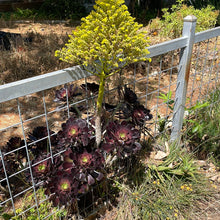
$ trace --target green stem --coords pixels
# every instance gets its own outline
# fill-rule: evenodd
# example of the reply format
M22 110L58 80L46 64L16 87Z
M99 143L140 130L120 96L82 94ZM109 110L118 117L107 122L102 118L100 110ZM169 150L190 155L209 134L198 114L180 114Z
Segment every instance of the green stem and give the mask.
M99 114L102 110L102 105L104 93L105 77L104 73L103 72L100 76L99 92L97 100L97 111Z
M97 101L96 117L95 122L96 141L96 142L98 148L101 142L102 136L101 126L101 122L102 106L104 93L105 79L105 75L104 70L99 76L100 79L99 90Z

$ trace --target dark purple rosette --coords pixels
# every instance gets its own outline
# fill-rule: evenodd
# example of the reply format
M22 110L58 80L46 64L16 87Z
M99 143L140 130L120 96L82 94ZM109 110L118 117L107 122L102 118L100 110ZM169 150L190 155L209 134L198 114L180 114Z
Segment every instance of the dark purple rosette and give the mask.
M66 86L60 89L61 90L56 90L55 95L55 100L53 101L58 102L66 102L68 96L68 99L70 99L77 96L81 94L82 93L78 93L78 87L74 87L74 85L69 85L71 86Z
M76 200L79 190L79 182L74 176L74 175L69 173L58 171L58 172L54 174L52 178L49 179L47 185L46 184L47 189L46 189L45 193L50 196L50 198L53 202L54 206L63 205L67 205L71 204Z
M124 101L129 103L130 104L134 104L138 102L138 99L136 94L129 88L125 86L124 89Z
M98 93L99 89L99 85L93 82L94 83L90 83L82 84L81 87L82 89L90 91L92 93Z
M108 153L112 152L116 153L119 157L125 157L135 153L142 148L139 142L140 140L140 132L130 123L125 121L121 122L116 121L114 122L110 122L106 129L106 132L104 138L104 142L102 145L103 150L104 150Z
M104 165L105 161L103 156L101 152L97 149L96 150L89 153L88 154L87 150L84 150L83 153L74 153L73 158L73 163L75 167L79 169L79 173L78 178L80 181L88 183L88 185L90 185L94 184L96 180L99 181L104 177L103 172Z
M144 125L145 121L148 121L152 119L153 117L151 113L150 114L150 110L146 109L143 105L139 105L135 106L132 112L131 118L132 116L132 121L135 125L142 126Z
M48 149L49 143L48 136L48 132L47 127L41 126L37 126L39 127L34 128L33 132L28 134L29 141L35 142L34 144L29 146L34 155L38 155L42 153L46 153ZM54 131L49 130L49 133L51 145L55 146L57 143L57 136Z
M80 119L76 119L72 117L68 119L66 123L62 124L62 130L58 132L58 138L59 142L58 143L59 146L73 146L78 147L76 146L82 145L83 147L88 145L90 141L90 140L94 138L94 130L90 127L88 125L86 121L87 120Z

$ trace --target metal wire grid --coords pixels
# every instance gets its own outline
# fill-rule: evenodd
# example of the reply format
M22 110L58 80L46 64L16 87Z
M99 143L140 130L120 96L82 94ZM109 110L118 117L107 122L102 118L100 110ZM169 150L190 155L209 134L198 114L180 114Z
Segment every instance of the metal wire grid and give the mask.
M27 137L25 130L25 128L24 123L33 120L38 119L41 117L45 117L46 121L47 129L49 132L49 126L48 126L46 106L44 94L42 91L43 95L43 101L45 114L38 115L32 118L25 120L22 119L21 106L19 99L17 99L17 105L20 122L3 129L0 131L4 131L10 128L16 127L21 124L21 128L25 145L21 147L10 152L8 152L4 154L3 155L1 150L0 153L5 176L0 182L1 184L4 180L5 181L7 182L7 186L10 197L1 203L0 205L4 205L6 202L11 201L12 206L15 216L16 214L15 203L15 199L22 194L31 191L29 190L33 190L35 202L35 204L23 212L20 213L21 216L24 212L26 212L32 208L36 207L38 216L40 217L40 214L38 208L39 205L45 201L38 201L36 194L36 189L40 184L41 183L36 184L34 183L32 170L31 167L30 158L28 150ZM27 161L26 160L27 166L23 166L26 167L13 174L9 176L8 177L7 171L5 167L4 157L12 153L23 149L23 147L26 151ZM31 186L24 190L14 195L13 196L12 190L13 192L11 185L9 181L11 178L24 172L26 171L29 170L31 177L32 186ZM53 160L53 154L51 146L50 135L48 135L48 137L43 138L34 142L29 145L34 144L44 139L48 138L49 147L50 149L50 153L51 157L49 159ZM42 161L39 162L43 162L44 160L48 160L48 158L47 158ZM37 165L38 163L34 164Z
M35 184L33 179L33 175L31 167L30 158L28 150L28 146L33 145L42 140L48 139L50 157L43 160L52 159L57 155L63 152L55 153L54 154L51 143L51 136L49 131L51 127L50 120L50 115L63 112L66 116L63 121L71 116L70 107L76 105L83 103L86 103L87 109L92 109L96 95L91 96L86 88L86 95L83 99L70 103L67 95L67 100L66 105L59 106L50 110L49 109L47 102L48 95L45 95L48 91L42 91L40 96L42 100L43 111L35 116L28 118L24 118L24 113L22 113L22 106L21 101L22 97L16 99L17 110L16 111L20 121L0 129L1 134L15 128L20 129L24 139L25 145L19 148L4 154L0 149L0 154L4 175L5 177L0 180L0 185L4 182L6 184L9 196L3 201L1 201L0 206L4 206L10 202L14 213L16 216L16 202L15 200L32 189L34 197L35 204L22 212L18 214L21 215L27 212L32 208L36 208L38 216L40 217L39 209L39 205L48 200L48 198L41 201L37 198L36 191L38 187L41 183ZM160 93L166 94L172 91L171 99L174 99L176 83L176 75L178 71L178 62L179 50L153 58L152 63L147 63L146 68L141 72L137 64L135 65L133 71L133 76L129 78L125 76L124 83L132 87L138 95L140 102L150 109L154 117L152 126L149 126L153 135L159 133L158 125L161 121L161 118L167 119L172 117L172 111L170 111L168 104L159 98ZM217 60L219 56L219 36L213 40L207 40L207 42L202 42L195 46L196 50L196 56L192 60L192 69L194 72L191 76L190 82L192 83L192 86L189 85L190 96L190 106L194 105L194 95L196 90L198 93L198 101L202 100L202 94L206 84L210 89L214 83L215 87L219 82L219 61ZM7 173L7 168L5 165L4 157L25 148L27 159L27 166L9 176ZM30 143L28 143L27 138L26 126L25 125L35 120L40 121L40 119L45 122L49 136ZM11 178L26 171L30 172L32 184L33 185L15 194L10 183ZM108 100L115 100L112 97L115 91L117 91L117 86L112 85L108 85L108 89L105 94ZM196 81L199 73L201 76L201 85L196 87ZM208 82L205 82L204 77L208 70ZM87 119L89 122L89 110L87 110ZM43 219L46 219L55 213L51 213ZM91 79L85 78L85 83ZM85 210L91 208L85 206ZM205 53L204 52L204 45L206 46ZM213 79L212 77L214 73L215 77ZM208 63L209 69L206 68ZM43 162L41 161L33 165ZM89 205L94 207L94 204ZM210 55L212 58L208 59Z
M5 177L6 178L1 179L0 183L7 182L7 187L9 194L9 198L8 198L0 203L1 207L10 201L13 209L15 215L16 215L15 200L23 194L33 190L35 200L35 204L29 208L18 214L21 215L28 211L32 208L37 208L38 215L40 218L40 214L38 210L38 206L42 203L48 200L48 198L42 201L38 201L36 194L36 188L41 185L42 182L35 184L33 179L33 175L31 167L35 166L40 163L49 159L53 160L54 157L66 151L65 150L58 153L54 153L52 149L51 140L51 136L48 132L49 136L37 140L30 143L29 144L27 140L28 132L30 132L30 126L27 124L33 122L31 125L35 123L38 125L40 120L40 124L45 123L48 131L52 128L49 124L49 120L50 116L55 113L59 113L63 112L65 116L63 120L58 124L60 125L71 115L70 110L71 107L82 103L85 103L87 107L87 121L89 121L89 109L93 108L94 101L98 95L91 95L93 96L88 95L88 91L86 88L86 96L84 99L78 100L72 103L70 103L67 95L67 100L65 105L60 105L52 108L52 110L48 111L48 107L46 101L47 96L46 98L45 94L47 91L41 91L42 101L43 113L32 117L27 116L25 115L29 113L27 111L22 113L21 109L23 108L20 100L21 98L24 103L23 97L17 99L17 109L18 107L17 114L18 112L20 122L18 122L7 127L0 129L1 134L2 133L14 128L21 129L23 137L25 141L25 145L14 150L3 154L0 149L1 154L0 154L2 161ZM27 167L24 168L10 175L7 175L7 171L5 167L4 157L13 153L14 153L19 151L23 149L27 150L26 151L27 156L28 160L27 163ZM48 139L50 157L44 159L36 163L31 165L29 156L28 147L46 139ZM11 188L10 179L15 176L25 172L29 170L31 177L32 181L32 185L19 193L13 194L13 190ZM91 209L90 206L95 206L92 204L80 211L86 213L85 209L86 210ZM118 88L114 88L106 92L109 94ZM89 80L85 77L85 84ZM67 86L66 88L66 94L67 92ZM36 94L39 96L41 94ZM28 95L28 100L30 97ZM51 213L48 217L52 215ZM92 107L88 105L92 105ZM17 127L20 126L20 128Z
M147 64L146 69L144 74L137 73L134 68L134 78L133 85L134 83L134 88L142 104L144 104L146 108L150 109L150 110L153 115L153 122L146 122L151 132L152 136L156 136L160 133L163 132L160 127L160 123L163 121L167 124L171 120L173 113L169 106L170 101L175 97L176 80L178 71L179 50L176 50L163 55L152 58L152 62ZM160 98L161 94L167 95L167 101ZM168 95L170 92L170 96Z
M192 58L191 67L191 71L188 88L187 97L190 100L187 100L186 107L190 107L196 104L196 102L201 102L206 99L209 94L209 90L212 91L216 89L219 85L219 78L220 64L219 60L220 54L220 37L218 37L206 40L206 41L198 43L194 45L194 54Z
M17 215L16 210L16 200L32 190L34 196L35 204L19 213L18 215L21 215L33 208L36 208L38 216L40 217L39 209L39 205L48 200L48 198L41 201L37 198L36 192L41 183L34 183L33 174L31 167L49 159L53 162L53 158L59 154L63 153L64 151L58 153L54 153L52 148L50 131L51 127L50 117L55 113L65 112L66 116L63 121L71 116L70 109L71 107L78 104L85 103L88 109L91 109L97 95L90 96L88 91L86 88L86 95L84 99L78 100L72 103L69 102L68 97L65 105L54 107L50 110L47 103L48 95L51 92L43 91L37 94L39 100L35 106L42 107L44 110L37 111L36 115L32 116L24 109L25 99L31 100L30 96L17 98L16 101L17 110L13 109L14 112L18 115L19 121L6 127L0 129L1 135L12 129L17 129L23 137L25 145L9 152L4 153L4 155L0 149L0 155L5 177L0 180L0 184L6 182L6 186L9 196L3 201L1 201L0 205L4 206L10 202L15 216ZM158 97L161 91L167 90L170 91L171 86L176 83L170 81L169 85L161 87L161 76L168 74L170 80L174 70L178 67L173 65L174 55L172 55L172 59L171 66L163 69L162 64L164 60L163 56L156 58L159 65L156 71L149 62L144 73L144 77L138 78L140 74L137 70L137 66L134 67L133 82L134 89L139 94L140 100L143 100L146 106L156 113L154 115L155 119L155 125L159 120L157 117L160 107L166 105L165 103L159 103ZM31 165L31 161L28 149L28 147L37 143L47 138L48 141L50 157ZM25 149L27 157L26 163L22 168L10 175L7 174L7 171L4 158L9 155ZM29 143L28 138L28 133L30 130L29 123L32 127L35 122L38 126L40 121L40 123L45 123L49 136ZM31 177L31 186L27 187L20 192L14 192L16 186L12 186L11 182L12 178L25 173L25 172L29 172ZM117 92L117 86L110 85L105 94L107 100L115 100L111 97L113 92ZM155 78L159 78L157 88L153 89L149 92L149 82L152 82L151 78ZM152 95L155 105L154 106L150 105L151 101L149 99ZM139 91L139 84L144 84L144 89ZM168 109L166 106L166 113L162 116L168 117ZM89 122L89 110L87 112L87 119ZM130 82L127 82L128 86L132 86ZM85 84L89 79L85 78ZM85 206L85 210L91 208ZM156 130L156 125L153 132L153 134ZM49 214L46 218L54 214ZM15 104L13 99L11 102ZM94 204L90 205L94 207ZM66 91L67 93L67 86Z

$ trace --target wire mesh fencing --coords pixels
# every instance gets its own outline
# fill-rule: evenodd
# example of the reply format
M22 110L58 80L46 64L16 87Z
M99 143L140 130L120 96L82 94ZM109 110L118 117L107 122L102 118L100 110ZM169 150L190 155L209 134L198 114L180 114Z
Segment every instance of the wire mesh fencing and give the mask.
M82 118L90 128L94 129L94 117L98 90L97 79L78 66L61 71L55 72L5 85L0 87L1 97L0 132L1 136L0 165L0 186L1 190L0 201L1 211L8 214L9 218L16 216L25 218L30 215L40 219L67 219L68 213L74 213L77 218L96 215L103 207L107 208L109 200L115 200L112 193L111 178L114 174L113 169L105 170L105 177L101 178L99 168L103 165L97 165L93 172L91 187L85 180L77 184L77 192L73 193L72 187L70 195L71 210L65 210L56 200L62 200L62 196L53 200L59 206L54 206L49 199L62 187L61 191L68 191L68 177L62 175L62 171L58 174L60 178L48 179L44 170L48 167L56 167L59 171L60 159L64 162L74 161L76 156L66 148L60 147L57 135L63 140L64 131L68 132L67 127L71 124L73 136L76 132L75 125L70 123L69 118ZM120 74L111 77L107 82L104 96L105 122L107 123L113 118L112 114L120 118L120 113L129 109L120 107L125 105L122 101L126 87L137 95L139 104L149 110L148 115L149 119L144 122L144 138L152 138L168 130L172 133L172 123L178 81L178 75L182 67L179 62L181 51L187 47L187 37L184 37L165 43L150 47L152 62L148 63L143 62L131 65L121 70ZM192 53L191 65L186 96L186 108L190 108L198 103L209 98L209 91L218 91L219 79L220 28L197 35ZM213 98L209 108L210 113L219 102L219 98ZM51 185L52 190L48 193L41 189L45 182ZM81 128L88 136L90 131L83 124ZM127 174L132 161L128 159L122 163L127 163ZM96 152L96 161L101 161L103 156ZM120 159L117 165L117 172L120 172ZM83 156L84 163L88 163L88 158ZM76 198L71 201L71 196L78 194ZM88 177L92 173L87 166ZM62 178L66 180L59 185ZM79 140L84 143L85 137ZM38 157L44 151L44 156ZM211 92L211 97L216 94ZM79 154L84 155L85 151ZM40 177L36 177L39 173Z

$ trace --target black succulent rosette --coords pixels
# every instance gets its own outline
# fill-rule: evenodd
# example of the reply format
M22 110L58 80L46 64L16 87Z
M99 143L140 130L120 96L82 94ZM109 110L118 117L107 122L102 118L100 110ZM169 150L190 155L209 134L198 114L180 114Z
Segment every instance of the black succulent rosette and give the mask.
M129 103L130 104L136 104L138 101L137 95L129 88L126 86L124 88L124 94L123 92L124 96L124 101Z
M132 121L135 125L142 126L144 125L145 121L148 121L152 119L153 117L149 110L142 105L137 105L135 106L134 106L131 113Z
M79 154L77 153L73 155L73 157L74 165L79 168L80 171L79 176L79 180L85 182L86 182L90 185L94 184L96 180L99 181L104 177L103 173L104 163L105 161L103 156L99 150L97 148L96 150L89 153L85 150L84 151L84 152Z
M18 161L14 160L13 160L9 157L8 156L4 156L4 165L6 170L7 176L9 176L17 172L19 168L19 164ZM5 178L5 174L3 166L3 162L1 158L0 159L0 177Z
M65 171L66 172L70 173L71 169L73 169L74 173L77 177L77 178L81 183L91 185L95 183L96 181L100 181L104 177L103 172L104 165L105 161L103 156L99 149L94 150L90 152L89 152L85 149L81 152L74 152L70 149L64 153L64 162L62 166ZM78 170L78 174L74 171Z
M2 160L0 157L0 178L2 181L5 177L5 174L3 166ZM1 185L2 187L2 185L6 186L7 185L6 181L4 181L0 183Z
M6 146L3 147L2 151L3 153L7 153L12 151L14 153L10 154L10 157L14 157L12 158L18 160L23 158L26 157L26 150L24 146L25 146L25 144L24 140L23 140L19 137L14 137L10 138L6 145ZM17 151L13 151L20 148L22 147L23 147L23 148Z
M111 112L115 109L116 109L117 105L112 105L107 103L103 103L103 107L106 111Z
M58 90L56 90L55 95L55 100L53 101L58 102L66 102L67 100L67 96L69 100L70 100L75 97L79 95L80 95L82 94L78 92L78 87L74 87L73 83L72 85L68 86L66 85L62 88Z
M34 155L38 155L44 153L45 153L49 150L48 147L49 147L48 132L47 127L41 126L37 126L39 127L34 128L33 132L28 135L29 139L30 140L28 141L37 142L32 145L29 146ZM49 130L49 133L51 145L55 146L57 143L57 136L54 131Z
M120 111L123 113L118 113L118 115L120 119L124 119L131 120L133 124L142 128L144 125L145 121L148 121L152 119L153 117L149 110L139 103L137 96L131 89L125 86L123 92L122 90L123 96L124 94L123 100L120 106ZM120 95L121 91L121 89L119 93Z
M57 171L47 182L46 189L45 193L50 196L50 200L52 200L54 206L63 205L69 205L75 202L77 198L77 196L79 192L79 181L75 178L74 174L71 174L67 172L63 171Z
M73 152L71 148L70 148L64 152L62 156L63 156L63 163L59 168L59 170L65 170L65 172L69 173L73 172L71 170L75 167L73 162L74 162L73 160L74 156Z
M67 147L72 146L78 148L76 147L82 146L84 147L88 145L93 138L94 140L94 129L88 125L87 121L82 119L76 119L73 117L72 117L68 119L67 122L62 124L62 130L58 132L58 146L61 147Z
M138 99L136 94L129 88L126 86L124 86L124 90L122 87L119 87L118 91L119 95L119 97L121 100L121 102L119 108L120 111L116 114L119 118L120 119L129 119L131 118L133 109L135 105L139 105Z
M36 184L41 183L40 185L44 185L46 180L53 174L57 170L61 163L61 158L60 156L56 157L53 158L53 162L50 154L41 154L36 157L36 159L32 160L31 163L31 168L33 176L34 183ZM32 181L29 169L28 171L27 169L26 174L25 172L28 182L32 182Z
M93 82L94 83L90 83L82 84L81 87L82 89L87 90L94 94L98 93L99 89L99 85Z
M17 177L19 176L15 175L12 174L16 173L19 169L19 165L18 161L14 160L13 160L7 156L4 156L4 165L3 167L3 162L1 156L0 159L0 180L1 180L0 184L1 188L0 191L1 197L5 197L9 196L8 185L6 180L6 176L9 180L11 188L11 190L13 193L15 189L18 188L19 183L20 185L20 181ZM15 186L13 183L16 183L16 188ZM11 177L9 176L14 175ZM5 167L5 171L4 169ZM6 174L5 173L6 170Z
M86 106L80 105L75 105L71 106L69 110L72 114L72 117L79 118L80 118L83 112L86 112L87 114L86 110L87 110Z
M2 162L2 158L0 156L0 178L3 179L5 177L4 170Z
M137 153L141 148L141 146L139 142L140 140L140 131L136 129L135 129L134 125L130 123L125 121L121 122L121 123L117 121L113 122L110 122L106 129L106 132L104 138L104 142L102 145L103 150L107 152L108 153L116 153L118 157L126 157L133 154Z
M25 162L26 155L25 142L19 137L12 137L12 139L11 137L5 146L4 146L2 150L4 162L4 164L7 174L7 176L9 176L15 173L20 169L20 166L23 162L23 158ZM1 157L0 160L0 169L1 171L0 176L5 176L4 170L3 167L3 162ZM18 150L16 150L20 148L22 149Z

